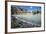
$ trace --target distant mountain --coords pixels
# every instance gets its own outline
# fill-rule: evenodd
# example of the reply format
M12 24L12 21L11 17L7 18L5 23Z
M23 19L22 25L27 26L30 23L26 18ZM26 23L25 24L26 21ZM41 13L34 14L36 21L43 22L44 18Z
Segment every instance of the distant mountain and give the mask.
M41 8L40 6L23 6L13 5L10 7L16 8L14 7L20 8L24 10L30 10L28 11L33 10L31 11L35 10L33 11L39 10L40 12ZM32 8L31 9L31 7L32 7Z

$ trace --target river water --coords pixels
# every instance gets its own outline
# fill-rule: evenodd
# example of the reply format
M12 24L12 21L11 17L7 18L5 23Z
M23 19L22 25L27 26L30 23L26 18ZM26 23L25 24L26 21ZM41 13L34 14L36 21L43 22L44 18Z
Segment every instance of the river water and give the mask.
M27 28L36 27L40 27L41 25L41 15L40 14L32 15L27 15L29 14L23 15L20 14L16 15L11 15L11 27L14 28Z

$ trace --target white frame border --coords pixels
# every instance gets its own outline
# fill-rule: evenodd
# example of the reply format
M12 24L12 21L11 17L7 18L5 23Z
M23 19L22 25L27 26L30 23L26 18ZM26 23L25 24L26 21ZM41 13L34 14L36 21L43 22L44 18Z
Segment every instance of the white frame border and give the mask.
M8 12L7 16L8 14L7 23L8 24L7 26L8 30L7 28L8 32L18 32L29 31L35 31L44 30L44 4L35 4L29 3L25 3L13 2L8 2L7 5L7 10L8 8L7 14ZM24 5L29 6L33 6L33 5L37 6L41 6L42 9L41 12L42 10L41 15L41 27L39 28L23 28L15 29L11 29L11 5L22 5L26 6Z

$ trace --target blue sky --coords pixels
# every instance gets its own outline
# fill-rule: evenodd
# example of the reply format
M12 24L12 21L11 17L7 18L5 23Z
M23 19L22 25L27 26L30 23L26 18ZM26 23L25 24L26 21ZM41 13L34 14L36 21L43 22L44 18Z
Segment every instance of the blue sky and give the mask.
M41 10L41 7L39 6L20 6L12 5L12 7L19 7L26 10Z

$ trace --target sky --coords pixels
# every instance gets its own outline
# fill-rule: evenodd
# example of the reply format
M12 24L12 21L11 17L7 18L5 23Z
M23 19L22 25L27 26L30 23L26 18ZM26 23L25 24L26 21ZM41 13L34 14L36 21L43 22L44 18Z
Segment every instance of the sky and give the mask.
M12 5L12 7L19 7L26 10L41 10L41 7L39 6L24 6Z

